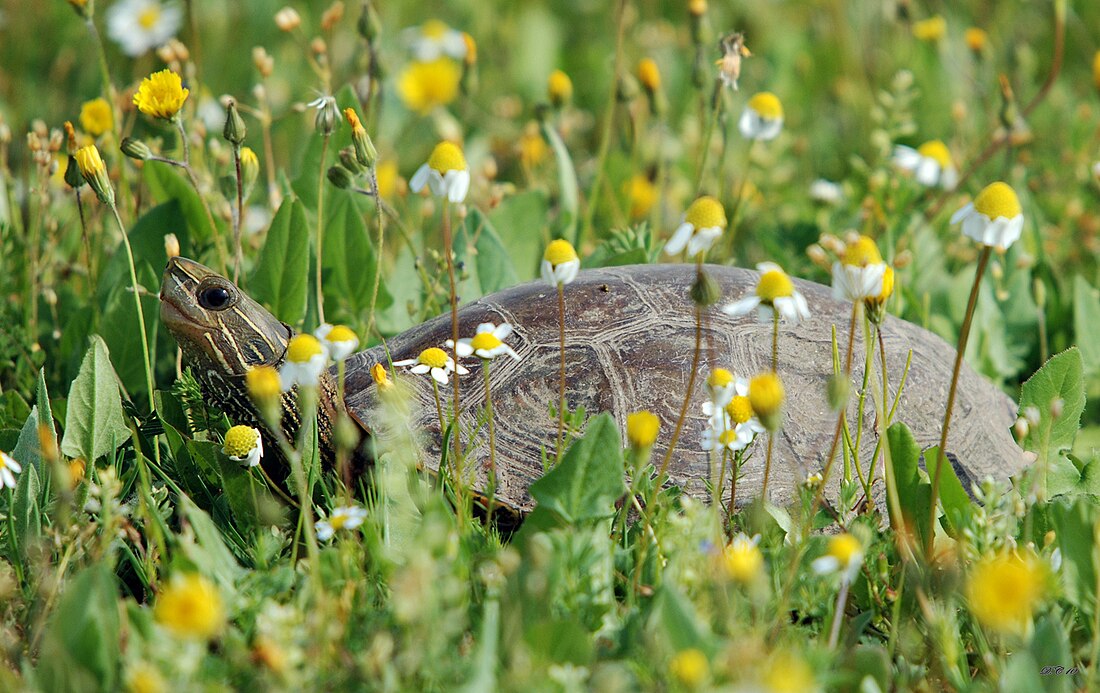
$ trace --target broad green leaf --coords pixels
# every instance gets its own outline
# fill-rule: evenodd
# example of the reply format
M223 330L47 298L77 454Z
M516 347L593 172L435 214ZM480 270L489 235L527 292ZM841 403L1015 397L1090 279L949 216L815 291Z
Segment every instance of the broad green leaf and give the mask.
M1048 665L1036 661L1030 652L1026 651L1016 652L1009 658L998 683L997 689L1002 693L1031 693L1050 690L1046 678L1040 675L1041 668Z
M1068 637L1065 628L1052 611L1038 616L1034 633L1030 640L1030 651L1039 667L1040 675L1044 666L1059 666L1069 669L1074 661ZM1043 676L1043 692L1069 692L1074 681L1073 677L1062 674Z
M341 190L334 190L331 195L330 202L326 202L326 215L323 270L326 314L336 316L329 306L345 306L346 311L341 322L365 326L371 307L371 295L374 285L376 270L376 254L369 238L369 231L361 209L355 203L351 194ZM384 283L380 282L378 288L376 308L383 309L393 303Z
M237 579L241 576L242 569L234 556L225 545L221 532L208 514L196 505L188 497L181 498L178 509L190 529L180 536L180 551L201 573L217 581L224 590L234 590Z
M44 637L42 650L38 659L38 674L45 690L58 691L107 691L118 690L119 659L122 649L120 639L120 622L116 579L108 562L102 561L92 565L69 581Z
M140 324L128 277L126 282L113 291L105 305L100 324L100 334L111 355L116 374L130 397L146 401L147 395L142 342L140 336ZM155 354L161 322L159 316L159 302L155 293L140 296L148 343ZM149 264L143 263L139 267L138 276L148 281L153 274Z
M920 538L923 546L928 540L928 520L930 516L931 490L930 484L920 479L919 468L921 451L910 430L904 423L899 422L890 426L887 432L892 464L894 469L902 514L901 518L892 517L892 522L895 526L911 528Z
M1089 494L1100 498L1100 460L1094 457L1087 461L1075 455L1066 453L1056 458L1049 467L1047 479L1047 493L1049 497L1070 494Z
M524 632L524 637L533 654L546 661L556 663L571 663L580 667L592 661L593 649L591 634L574 619L551 619L541 619L529 625Z
M518 283L518 278L508 253L488 218L479 209L471 208L468 213L459 232L455 238L456 245L463 242L470 247L461 257L469 264L471 254L477 269L478 287L482 295L491 293ZM463 296L464 301L473 297Z
M576 245L578 241L578 233L579 187L572 159L562 139L549 121L544 120L540 124L540 131L553 150L558 168L560 214L555 224L556 236L568 239Z
M25 557L29 541L33 541L41 535L42 515L39 499L41 488L38 474L34 466L27 466L19 475L11 509L22 555Z
M306 140L295 171L292 188L295 195L307 209L314 213L317 209L319 182L326 187L324 194L326 207L337 189L329 182L326 175L328 167L338 162L338 153L340 149L351 144L351 131L343 122L343 112L345 108L352 107L359 111L359 102L352 85L345 85L335 95L340 114L336 127L329 139L325 156L325 164L322 169L321 155L324 144L322 135L314 129L314 120L317 110L309 109L297 126L294 137Z
M704 652L711 651L709 629L697 614L690 600L682 594L670 583L665 583L659 590L654 598L649 626L655 637L665 641L673 653L689 649L698 649Z
M614 502L627 491L623 475L622 446L617 426L610 414L602 413L591 420L583 437L573 443L560 463L530 487L530 494L539 504L526 522L536 519L535 527L546 526L542 523L567 525L609 517L614 513Z
M11 451L11 456L25 468L32 467L41 468L41 448L38 434L39 418L37 405L34 405L19 434L16 445Z
M164 238L169 233L175 234L180 244L181 255L188 256L192 253L190 232L179 201L173 198L143 214L127 233L137 269L147 265L151 272L138 272L139 283L147 290L155 294L159 292L162 273L168 261ZM100 273L97 290L97 297L101 306L105 306L111 295L121 287L129 288L131 283L126 250L120 241ZM118 237L112 233L111 238Z
M517 280L523 283L539 277L542 256L548 237L547 223L548 201L545 193L540 190L530 190L506 197L488 216L513 262Z
M36 389L36 404L38 412L39 424L47 427L50 435L56 437L56 429L53 419L53 414L45 379L45 368L39 370Z
M1100 323L1100 297L1095 289L1081 276L1077 274L1074 278L1073 295L1073 317L1074 331L1077 338L1077 345L1080 350L1082 363L1086 374L1090 376L1095 375L1100 369L1100 340L1094 339L1095 331Z
M131 436L123 413L117 382L106 345L100 337L93 335L91 345L84 358L77 376L69 390L65 430L61 445L62 453L71 458L81 458L90 466L98 458L112 452Z
M1072 448L1085 404L1085 397L1081 353L1078 348L1073 347L1051 358L1030 378L1022 386L1020 405L1021 412L1034 405L1040 413L1040 424L1032 429L1027 439L1028 448L1041 455L1045 453L1048 464L1053 464L1061 451ZM1057 419L1051 413L1052 403L1060 398L1062 409Z
M292 325L301 321L305 314L309 282L310 250L310 229L307 225L305 211L301 202L291 197L283 201L272 222L257 264L248 284L253 297L264 305L280 319Z
M953 534L970 512L972 507L969 495L959 480L954 464L949 457L945 456L941 471L939 491L939 498L944 510L945 528ZM923 451L923 456L928 474L931 479L939 450L938 446L933 446Z
M1085 497L1055 499L1050 505L1050 512L1056 531L1056 538L1062 554L1062 566L1060 574L1065 595L1069 602L1086 614L1094 614L1097 607L1096 581L1097 567L1094 561L1094 527L1099 517L1096 504Z
M201 199L187 179L185 174L175 167L161 162L146 161L143 168L145 181L150 189L153 199L160 203L176 201L190 235L201 243L211 243L218 230L212 225ZM172 232L179 234L176 223L163 230L162 234Z

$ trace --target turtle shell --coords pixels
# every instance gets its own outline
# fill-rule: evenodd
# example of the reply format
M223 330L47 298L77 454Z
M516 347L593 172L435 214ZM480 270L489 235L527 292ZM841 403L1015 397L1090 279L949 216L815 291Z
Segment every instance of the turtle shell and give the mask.
M653 453L657 461L665 452L687 388L694 343L694 308L687 293L696 273L693 265L640 265L584 271L565 288L567 401L570 411L583 406L587 413L610 412L622 428L629 413L647 408L660 418L662 428ZM459 309L460 336L472 336L479 322L510 323L515 331L506 341L522 358L496 358L490 372L497 441L498 499L523 512L534 507L527 488L543 474L542 452L554 456L558 422L549 405L558 401L560 351L556 288L534 281L490 295ZM834 299L829 287L796 279L813 317L793 328L780 325L779 370L787 395L782 429L776 440L768 495L779 504L792 500L801 481L824 466L836 420L828 405L826 384L833 371L832 328L844 350L852 304ZM699 447L706 424L701 405L707 399L706 374L718 366L746 378L771 367L771 325L758 323L755 315L733 318L719 311L721 303L705 310L700 370L685 424L669 468L669 479L691 495L705 498L710 456ZM1003 392L963 364L948 448L964 486L987 475L1002 479L1020 470L1024 455L1008 432L1015 419L1015 405ZM913 360L894 420L907 423L921 447L937 445L955 351L939 337L911 323L889 316L882 325L892 399L911 350ZM478 488L485 488L488 450L487 426L478 423L485 397L480 358L463 362L472 372L461 381L463 448L468 463L476 461ZM369 432L378 402L369 369L374 363L389 363L382 347L377 347L350 357L346 390L347 409ZM401 372L397 376L414 388L413 427L423 432L422 465L436 472L440 458L440 431L430 378ZM451 319L448 313L404 332L387 343L392 361L414 358L425 348L444 345L451 335ZM763 482L765 434L751 445L737 488L739 505L758 495ZM733 301L754 290L758 272L723 266L705 267L722 289L722 302ZM864 360L862 330L857 330L848 415L853 429ZM873 405L867 398L860 459L870 459L876 440ZM840 465L836 466L825 495L836 498ZM876 501L882 504L883 490L879 482ZM439 389L449 402L450 386Z

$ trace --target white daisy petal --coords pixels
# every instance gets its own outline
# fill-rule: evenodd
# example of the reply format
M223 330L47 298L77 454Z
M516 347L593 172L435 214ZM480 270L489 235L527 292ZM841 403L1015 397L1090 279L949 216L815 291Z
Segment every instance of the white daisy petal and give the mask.
M693 225L687 222L683 222L677 229L664 248L667 255L678 255L686 246L694 231Z
M747 315L761 305L761 299L755 294L750 294L738 300L723 307L722 311L726 314L734 317Z

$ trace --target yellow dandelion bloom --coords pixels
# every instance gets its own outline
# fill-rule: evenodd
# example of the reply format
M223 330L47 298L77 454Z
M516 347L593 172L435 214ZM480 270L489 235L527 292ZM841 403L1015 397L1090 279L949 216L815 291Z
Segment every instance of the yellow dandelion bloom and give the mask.
M555 70L548 76L547 87L548 98L554 106L560 107L568 102L572 99L573 91L573 84L570 77L566 73L561 70Z
M748 398L752 409L762 420L776 415L781 412L785 396L783 384L778 375L773 372L766 372L756 376L750 381Z
M940 15L936 15L927 19L916 22L913 26L912 31L914 37L922 41L935 42L939 41L945 36L947 27L945 18Z
M745 584L753 583L760 575L763 567L763 557L757 545L760 536L750 538L744 534L738 534L725 549L722 556L722 565L727 576L732 580Z
M648 92L653 93L659 90L661 83L661 78L659 68L656 62L650 58L644 58L639 63L637 67L637 74L639 81Z
M97 98L86 102L81 106L80 118L81 128L93 137L98 137L112 129L113 121L111 107L105 98Z
M709 663L705 654L697 649L691 648L680 652L672 658L669 664L669 672L674 679L689 689L699 688L705 681L709 672Z
M1005 552L981 560L972 569L966 591L970 610L983 625L992 630L1004 633L1023 633L1029 627L1035 607L1043 597L1045 591L1046 571L1039 559L1030 554L1022 556L1014 552Z
M225 618L223 603L215 585L202 575L192 573L174 578L159 596L154 611L156 620L168 629L178 635L186 638L209 639L217 635L224 626Z
M547 159L549 152L549 148L540 132L537 124L532 122L526 126L516 145L522 165L526 168L533 168Z
M165 69L154 73L144 79L133 97L133 102L141 112L153 117L170 120L175 118L189 95L189 90L183 87L180 75L169 69Z
M631 447L637 449L643 449L651 447L656 440L660 426L660 422L657 416L649 411L643 410L628 415L626 425L627 438Z
M412 62L404 69L398 78L398 92L406 107L421 114L427 114L437 107L449 105L457 98L462 74L460 64L446 56L425 62Z
M636 174L626 183L625 191L630 203L630 215L632 219L640 219L647 216L658 198L659 193L657 187L648 176L641 174Z
M981 53L985 48L988 42L988 33L979 27L968 27L964 33L964 40L969 49L975 53Z

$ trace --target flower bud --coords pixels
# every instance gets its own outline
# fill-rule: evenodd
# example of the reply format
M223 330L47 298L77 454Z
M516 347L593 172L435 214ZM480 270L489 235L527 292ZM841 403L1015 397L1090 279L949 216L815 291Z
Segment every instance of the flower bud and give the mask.
M327 176L330 182L336 187L342 189L346 189L351 188L354 184L354 178L351 172L342 166L337 165L329 168L327 172Z
M357 24L357 29L361 36L369 42L373 42L379 35L381 31L381 23L377 11L371 1L367 0L363 3L362 11Z
M258 179L260 168L257 155L250 147L241 147L239 155L241 169L242 185L244 192L246 198Z
M275 22L279 29L285 32L290 32L299 27L301 23L301 19L297 11L290 7L284 7L277 12L275 16Z
M95 192L100 201L105 204L113 206L115 201L114 192L111 186L108 172L99 152L95 145L89 145L77 150L74 155L78 168L86 181Z
M847 377L842 374L835 374L829 378L827 386L827 393L829 405L832 410L838 411L844 408L848 400L850 388L850 383Z
M143 141L130 137L125 137L120 144L120 149L124 155L132 159L144 161L148 159L153 155L150 149Z
M169 259L180 255L180 244L177 236L173 233L165 234L164 241L166 254Z
M70 187L74 189L78 189L83 186L85 182L74 155L69 154L64 177L65 183Z
M377 152L371 140L354 109L348 107L344 113L346 119L352 130L352 140L357 160L364 167L368 169L373 168L377 160Z
M223 136L226 140L235 145L240 146L244 140L246 135L247 129L242 117L239 113L235 100L230 99L227 104L227 113L226 120L223 131Z
M353 146L349 145L341 149L338 154L341 165L354 175L365 173L366 169L360 164L356 156L355 150Z
M689 293L694 304L700 307L706 307L714 304L721 298L721 289L716 280L703 270L696 272L698 273Z

